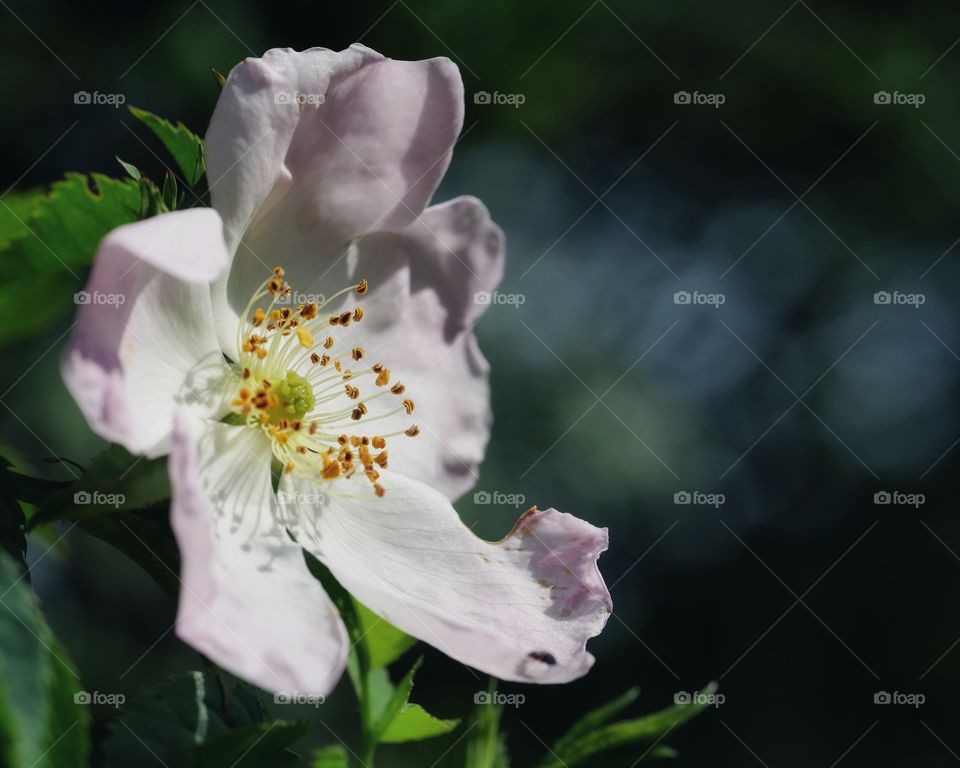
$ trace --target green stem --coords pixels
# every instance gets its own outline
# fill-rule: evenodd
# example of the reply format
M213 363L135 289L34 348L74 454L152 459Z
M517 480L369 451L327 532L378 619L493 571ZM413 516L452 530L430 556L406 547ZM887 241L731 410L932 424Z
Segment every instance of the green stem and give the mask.
M369 660L365 651L361 651L356 654L360 685L357 692L361 711L361 737L360 760L362 768L374 768L374 757L377 746L377 742L373 734L373 714L371 710L372 703L369 688Z

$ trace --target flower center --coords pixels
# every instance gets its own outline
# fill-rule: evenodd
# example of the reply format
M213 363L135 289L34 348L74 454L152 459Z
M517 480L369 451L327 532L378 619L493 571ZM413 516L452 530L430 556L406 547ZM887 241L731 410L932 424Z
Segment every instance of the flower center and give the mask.
M388 465L387 440L399 436L415 437L421 430L414 424L392 433L369 435L356 432L358 421L370 422L414 413L414 401L404 397L396 407L376 408L382 403L405 395L405 385L391 382L391 371L380 363L353 369L348 366L363 361L367 352L358 345L339 355L331 351L337 343L332 333L347 333L351 323L359 323L365 315L360 307L321 318L320 311L339 297L353 292L362 297L369 290L366 279L318 301L306 301L292 306L292 292L281 267L274 268L273 276L257 288L240 318L238 330L239 364L242 371L232 406L245 425L262 430L270 437L273 454L281 463L286 474L295 473L312 480L332 481L362 470L379 496L385 494L378 473ZM360 386L373 385L373 393L364 398Z

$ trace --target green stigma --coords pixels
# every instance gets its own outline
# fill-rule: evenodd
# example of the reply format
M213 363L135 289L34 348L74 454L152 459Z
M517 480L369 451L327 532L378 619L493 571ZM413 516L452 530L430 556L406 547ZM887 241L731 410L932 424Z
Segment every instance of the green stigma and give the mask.
M306 379L293 371L288 371L285 379L272 383L271 393L275 395L279 402L267 411L270 418L270 423L277 424L281 419L292 420L300 420L313 409L315 404L315 398L312 387Z

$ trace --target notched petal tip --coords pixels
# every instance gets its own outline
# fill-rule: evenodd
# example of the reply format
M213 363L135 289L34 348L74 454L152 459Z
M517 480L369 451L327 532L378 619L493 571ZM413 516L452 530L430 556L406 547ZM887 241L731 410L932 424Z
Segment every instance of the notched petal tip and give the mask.
M558 622L557 632L565 636L564 648L546 646L533 648L517 669L518 675L536 682L545 677L560 675L563 681L581 676L593 665L593 657L585 651L586 641L601 632L612 610L612 600L598 566L599 555L608 548L608 532L606 528L597 528L569 514L552 509L541 511L533 507L519 518L512 531L500 544L503 548L529 554L529 571L540 587L548 593L548 604L544 614ZM572 673L569 677L562 671L565 667Z

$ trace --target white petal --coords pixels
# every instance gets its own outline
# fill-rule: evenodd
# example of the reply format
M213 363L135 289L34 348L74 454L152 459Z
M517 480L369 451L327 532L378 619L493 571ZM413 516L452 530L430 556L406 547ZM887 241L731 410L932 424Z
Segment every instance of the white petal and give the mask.
M219 665L242 678L269 691L299 692L305 695L327 695L337 683L347 660L347 635L335 607L306 565L302 551L277 521L277 508L270 477L270 448L268 440L259 430L187 419L178 419L173 438L170 465L172 491L172 524L182 554L181 589L177 623L178 636Z
M124 445L130 452L157 456L166 452L175 409L182 406L208 415L222 408L224 394L219 387L228 371L215 335L208 283L224 272L229 261L218 215L210 209L196 209L162 215L112 230L100 244L85 292L77 295L80 303L75 329L62 362L62 377L94 431L106 439Z
M364 488L365 478L333 481L327 502L319 506L302 505L303 527L296 532L301 543L327 565L342 585L371 609L402 630L421 639L459 661L505 680L542 683L564 683L586 674L595 659L585 649L586 640L600 633L613 606L595 562L607 545L607 531L555 510L527 513L505 539L494 544L477 538L464 526L448 501L436 490L388 471L381 479L387 495L380 499ZM284 499L309 498L302 481L284 479Z
M231 247L237 252L228 283L220 285L215 296L215 311L223 323L222 343L231 344L230 315L243 308L253 289L278 262L289 270L300 264L311 277L327 269L352 239L370 230L402 228L414 220L428 202L445 171L462 122L463 88L456 67L448 59L408 62L390 60L358 44L342 52L314 49L302 52L274 49L258 59L248 59L234 68L219 99L205 140L213 206L223 215Z

